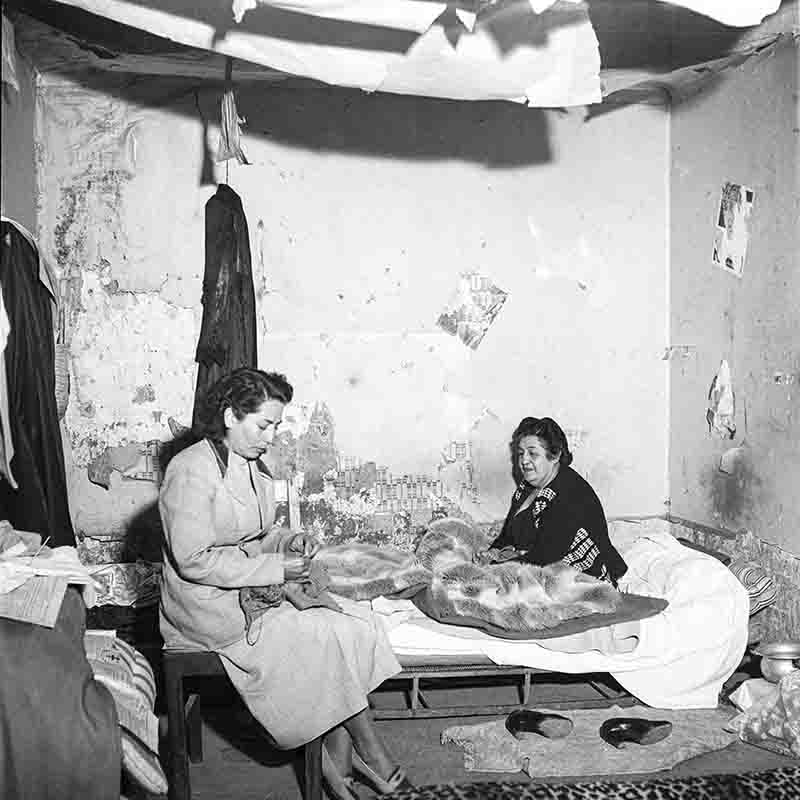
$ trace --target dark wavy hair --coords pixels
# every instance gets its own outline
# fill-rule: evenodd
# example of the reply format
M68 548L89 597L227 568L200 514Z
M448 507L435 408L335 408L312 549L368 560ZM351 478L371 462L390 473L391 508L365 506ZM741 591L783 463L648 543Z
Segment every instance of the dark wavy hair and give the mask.
M522 475L518 462L517 452L521 439L527 436L535 436L540 439L550 457L559 460L561 466L569 466L573 460L566 437L561 427L551 418L524 417L514 431L509 445L512 467L512 473L516 483L521 483Z
M198 416L193 432L200 438L206 437L216 441L222 441L225 435L224 410L230 407L238 420L250 413L255 412L267 399L280 401L285 404L291 402L293 395L293 387L282 374L246 367L237 369L217 380L208 391L202 409Z

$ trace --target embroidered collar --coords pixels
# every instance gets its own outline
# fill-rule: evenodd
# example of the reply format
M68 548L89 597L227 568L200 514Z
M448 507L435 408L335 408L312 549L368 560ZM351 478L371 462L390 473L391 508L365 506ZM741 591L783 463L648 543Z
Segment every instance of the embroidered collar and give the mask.
M520 503L529 497L535 489L523 479L518 486L515 492L513 500L514 503ZM557 491L553 488L553 482L547 486L542 488L535 492L534 499L542 498L549 503L556 497Z

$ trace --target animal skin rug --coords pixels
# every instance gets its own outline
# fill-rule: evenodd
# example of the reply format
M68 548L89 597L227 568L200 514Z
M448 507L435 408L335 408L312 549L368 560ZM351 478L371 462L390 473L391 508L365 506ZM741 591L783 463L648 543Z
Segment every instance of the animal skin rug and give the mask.
M585 574L566 564L554 564L543 567L517 562L494 564L481 564L479 554L486 549L485 536L479 531L459 519L445 518L432 523L417 548L417 556L421 564L432 572L433 579L421 607L438 619L466 618L507 631L530 632L553 627L565 621L593 614L611 614L621 607L624 596L610 584Z
M329 578L328 591L353 600L369 600L380 596L395 597L410 597L431 584L432 576L430 570L420 564L416 556L392 547L379 547L370 544L350 543L321 548L313 563L321 563Z

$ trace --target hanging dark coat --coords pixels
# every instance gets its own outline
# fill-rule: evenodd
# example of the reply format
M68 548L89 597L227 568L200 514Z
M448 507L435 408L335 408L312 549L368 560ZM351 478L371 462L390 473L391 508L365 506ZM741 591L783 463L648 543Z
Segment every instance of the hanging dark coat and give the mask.
M208 389L217 379L238 367L257 367L257 353L255 303L248 227L241 200L237 193L226 184L221 184L206 204L205 219L205 265L202 296L203 315L196 355L198 370L194 401L193 424L197 422L198 414Z
M49 546L76 545L69 513L64 459L55 392L54 335L51 294L40 278L39 258L35 249L13 224L3 221L0 225L0 283L10 327L4 356L7 376L10 422L14 453L10 466L19 488L15 489L4 479L0 477L0 518L8 519L15 528L41 534L43 540L50 536Z

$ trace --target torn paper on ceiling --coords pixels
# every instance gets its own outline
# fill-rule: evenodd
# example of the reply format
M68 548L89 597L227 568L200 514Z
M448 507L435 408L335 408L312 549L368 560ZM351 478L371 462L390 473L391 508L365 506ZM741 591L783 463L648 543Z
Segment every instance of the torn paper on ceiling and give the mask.
M685 67L661 74L623 70L604 71L601 83L604 98L620 101L641 99L666 94L673 103L683 101L701 91L709 83L716 79L725 72L753 59L764 59L770 57L777 47L794 40L792 33L773 34L771 40L758 42L747 48L724 57Z
M233 0L232 5L233 18L237 24L241 22L247 12L262 7L267 6L295 13L310 15L328 19L413 31L420 33L428 29L447 7L447 2L426 2L426 0L392 0L392 2L365 2L361 0Z
M325 21L308 13L294 13L267 3L243 15L240 25L235 24L231 10L230 24L222 25L218 8L203 3L185 4L180 13L144 6L125 0L67 0L68 4L186 45L203 49L333 85L406 94L462 99L502 99L542 106L572 106L601 101L599 46L584 3L573 1L556 3L538 15L527 2L494 3L478 15L471 33L455 13L425 27L437 3L408 3L408 7L427 14L412 31L336 20ZM363 3L364 8L382 4ZM297 0L310 6L312 0Z
M564 6L536 15L526 4L505 5L492 13L480 16L472 32L456 30L460 23L456 21L434 25L414 42L405 58L393 61L379 89L388 92L470 100L497 99L511 100L538 107L554 107L584 105L601 101L599 73L600 61L598 42L585 6Z
M62 0L64 3L191 47L208 50L292 75L339 86L414 95L473 100L499 99L515 101L538 107L566 107L601 102L599 49L586 3L579 0L479 0L473 5L421 0L232 0L221 3L217 0L174 0L167 6L150 6L127 0ZM733 26L755 25L779 8L780 0L672 0L674 4Z
M712 18L728 26L741 27L756 25L763 21L765 17L777 11L780 5L781 0L668 0L669 4L680 6Z
M16 91L19 91L19 85L16 70L16 50L14 36L14 30L12 24L8 19L4 11L2 14L2 83L6 84Z

